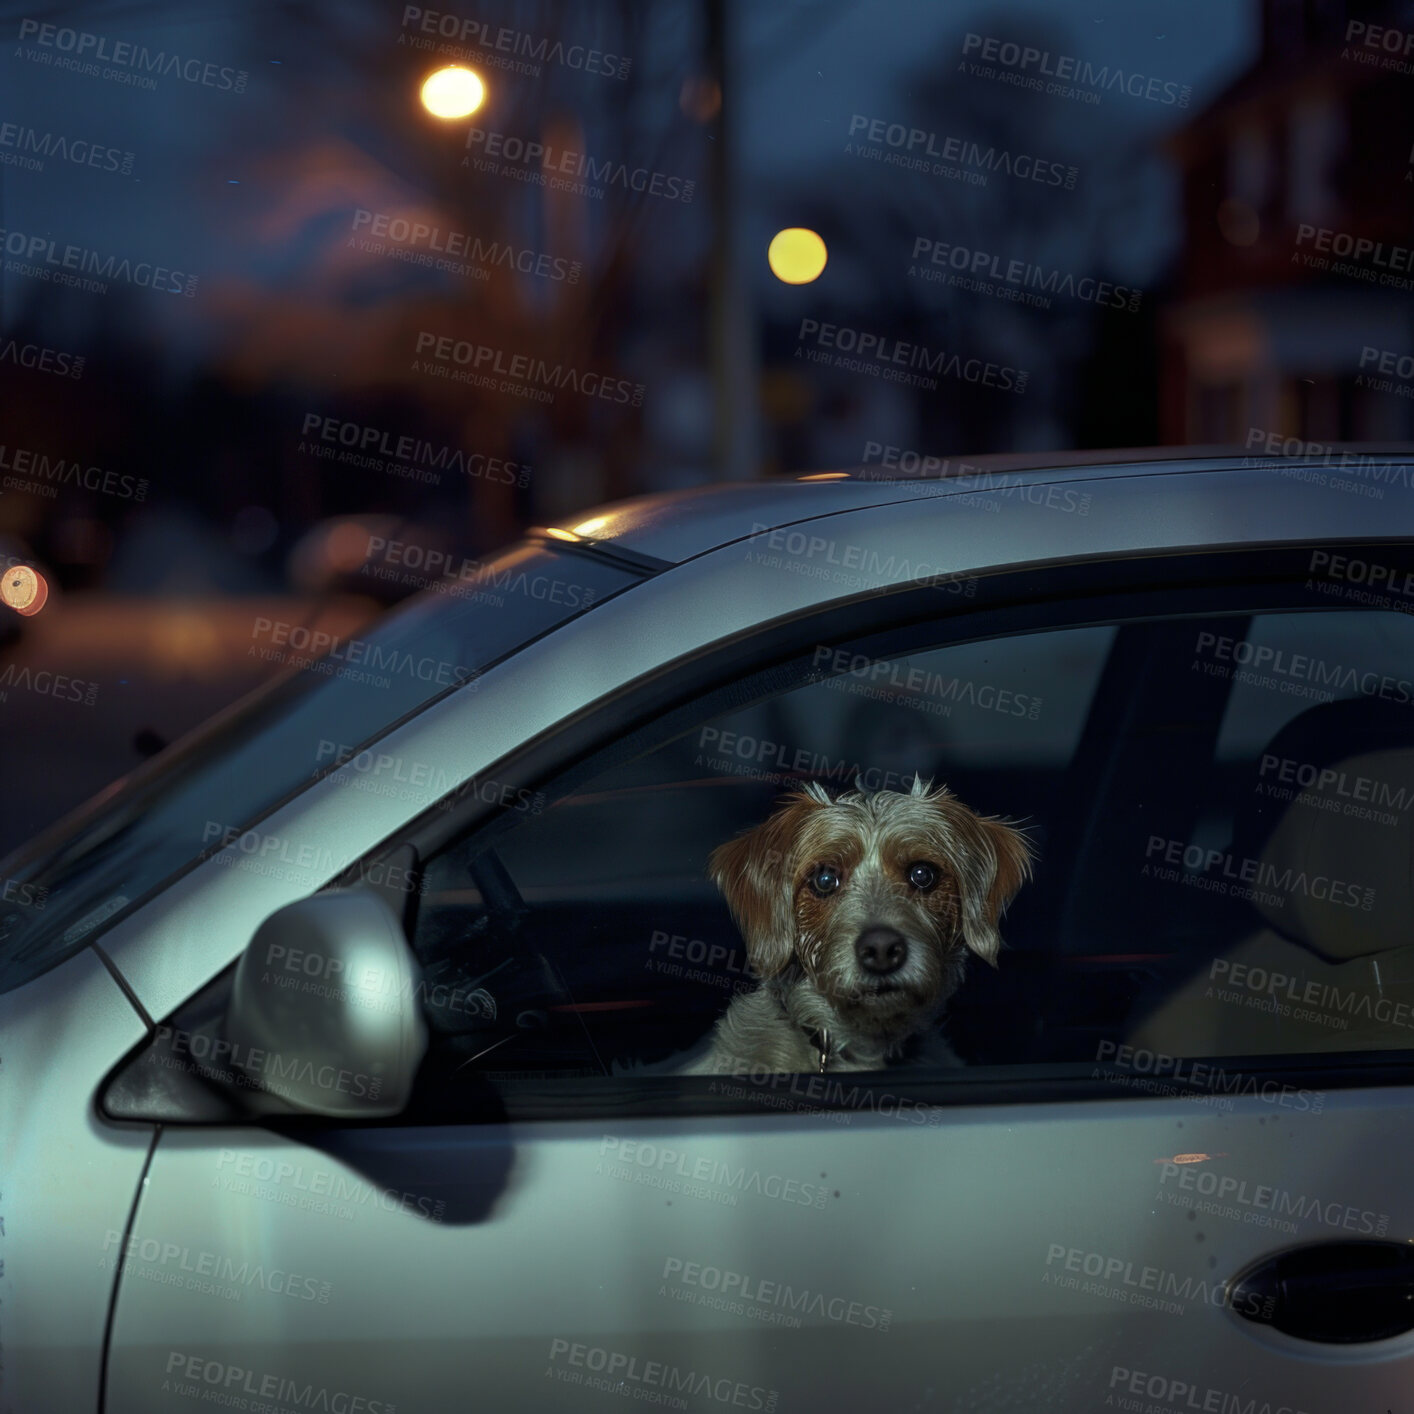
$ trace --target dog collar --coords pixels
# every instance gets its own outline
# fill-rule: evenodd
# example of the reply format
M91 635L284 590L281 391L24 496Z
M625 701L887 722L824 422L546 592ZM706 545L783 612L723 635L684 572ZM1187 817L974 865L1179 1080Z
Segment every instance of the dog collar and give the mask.
M826 1072L828 1063L831 1058L829 1033L827 1029L807 1031L807 1038L819 1053L819 1062L817 1072L822 1074Z
M819 1058L817 1073L825 1073L830 1060L843 1053L844 1047L832 1052L830 1044L830 1034L828 1028L810 1029L798 1027L812 1047L817 1051ZM784 1016L792 1025L796 1025L783 999L777 994L776 998Z

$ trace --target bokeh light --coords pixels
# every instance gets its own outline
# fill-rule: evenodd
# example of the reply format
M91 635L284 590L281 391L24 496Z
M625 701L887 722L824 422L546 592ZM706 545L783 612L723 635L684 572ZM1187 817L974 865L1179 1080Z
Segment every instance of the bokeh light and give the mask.
M685 79L680 90L679 105L685 115L700 123L707 123L716 118L721 109L721 89L717 80L709 76L694 76Z
M3 579L0 583L0 600L23 616L28 617L38 613L43 607L48 597L48 585L43 575L27 565L15 565L5 570Z
M463 118L477 111L484 101L485 87L480 77L470 69L457 64L434 72L424 82L421 91L421 101L428 112L437 117L447 119Z
M1250 205L1234 199L1227 199L1219 205L1216 212L1216 219L1220 232L1227 241L1234 246L1245 247L1253 245L1259 237L1261 228L1259 215Z
M823 239L815 232L806 228L787 228L778 232L771 242L768 251L768 261L771 269L778 279L787 284L805 284L816 280L823 271L827 260L827 251Z

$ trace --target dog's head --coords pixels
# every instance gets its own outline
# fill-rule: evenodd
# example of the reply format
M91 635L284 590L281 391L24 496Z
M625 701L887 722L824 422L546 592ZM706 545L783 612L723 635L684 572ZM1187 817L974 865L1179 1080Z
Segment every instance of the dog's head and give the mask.
M996 967L1001 945L998 917L1031 872L1030 842L1007 821L978 816L944 788L915 779L910 793L851 791L834 799L817 783L793 795L765 822L713 851L710 874L724 895L745 940L755 973L764 980L780 975L794 963L824 1001L852 1028L886 1038L903 1036L933 1016L960 983L968 949Z

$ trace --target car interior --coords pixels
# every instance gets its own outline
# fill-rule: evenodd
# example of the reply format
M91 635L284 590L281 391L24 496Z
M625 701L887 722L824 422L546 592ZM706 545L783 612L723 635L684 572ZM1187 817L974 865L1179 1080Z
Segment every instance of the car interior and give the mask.
M705 870L711 848L767 817L784 790L812 779L906 789L914 771L948 784L971 808L1024 824L1038 848L1038 867L1005 916L1000 967L973 963L942 1024L955 1051L974 1068L1094 1061L1100 1041L1139 1043L1172 1055L1211 1056L1404 1046L1399 1030L1358 1015L1302 1025L1236 997L1214 998L1207 980L1216 959L1248 960L1300 979L1414 1000L1396 960L1410 942L1410 803L1414 801L1414 704L1336 686L1317 689L1295 678L1243 679L1232 644L1275 644L1320 660L1360 661L1397 680L1414 655L1414 625L1389 610L1328 610L1188 616L1065 629L934 649L900 661L926 668L921 692L856 673L808 683L712 720L559 796L487 841L475 834L429 859L411 937L428 985L483 990L493 1001L476 1013L429 1007L433 1068L448 1074L468 1065L505 1079L604 1075L668 1060L701 1039L736 994L753 986L740 936ZM1387 807L1366 821L1291 787L1281 799L1273 758L1382 783ZM1314 899L1310 880L1327 875L1347 882L1368 907ZM1292 887L1243 888L1242 863ZM1226 644L1227 658L1195 651L1196 644ZM1164 862L1196 851L1199 867Z

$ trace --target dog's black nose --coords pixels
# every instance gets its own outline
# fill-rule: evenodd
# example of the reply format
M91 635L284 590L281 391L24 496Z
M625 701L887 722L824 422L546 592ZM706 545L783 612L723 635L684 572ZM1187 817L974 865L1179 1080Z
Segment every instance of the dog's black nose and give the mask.
M872 927L862 932L856 942L856 954L859 962L866 972L875 975L886 975L898 970L903 964L907 955L907 944L902 935L890 927Z

